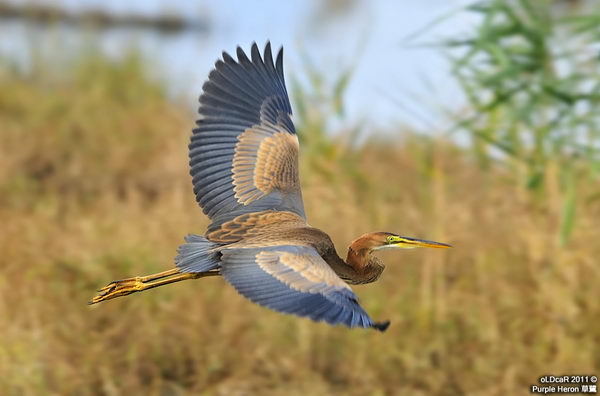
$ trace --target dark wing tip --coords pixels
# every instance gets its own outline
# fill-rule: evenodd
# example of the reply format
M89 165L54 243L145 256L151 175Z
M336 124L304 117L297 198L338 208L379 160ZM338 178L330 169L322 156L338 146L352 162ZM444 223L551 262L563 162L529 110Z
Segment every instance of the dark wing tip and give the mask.
M277 71L281 78L283 78L283 45L279 50L277 55L276 58L275 66Z
M263 59L262 59L260 51L255 41L252 45L251 50L251 54L252 62L256 64L263 64Z
M243 64L247 64L251 63L250 59L248 58L246 54L240 46L239 45L236 49L237 59L238 57L238 63Z
M269 41L267 41L264 51L263 55L263 59L265 64L270 70L274 70L275 68L272 55L271 45Z
M237 63L235 60L228 52L224 51L223 50L222 55L223 61L228 64L233 64Z
M385 332L389 326L391 322L388 320L389 321L379 322L375 322L370 326L373 328L381 332Z
M224 63L228 64L261 63L269 64L269 60L272 65L273 63L271 42L267 40L262 56L256 42L253 42L250 50L251 60L246 54L240 46L236 47L237 62L229 53L225 51L222 52L222 58ZM277 68L281 73L283 61L283 47L280 47L276 58Z

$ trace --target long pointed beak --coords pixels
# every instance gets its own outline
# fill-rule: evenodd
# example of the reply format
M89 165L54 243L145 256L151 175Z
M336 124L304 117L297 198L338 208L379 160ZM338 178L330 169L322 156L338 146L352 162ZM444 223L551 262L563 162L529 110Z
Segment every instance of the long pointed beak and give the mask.
M392 242L392 246L402 248L414 248L419 247L440 248L448 248L452 247L451 245L439 242L432 241L407 237L397 237L398 239Z

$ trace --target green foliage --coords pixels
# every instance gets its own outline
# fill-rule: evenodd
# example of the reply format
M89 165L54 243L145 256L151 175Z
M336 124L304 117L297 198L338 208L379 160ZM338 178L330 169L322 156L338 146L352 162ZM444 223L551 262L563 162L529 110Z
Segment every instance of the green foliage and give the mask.
M516 175L542 202L548 183L554 182L546 180L549 163L558 163L562 190L565 195L568 216L560 235L565 240L573 226L577 184L567 178L578 178L595 169L600 161L599 143L600 135L600 61L597 48L600 42L596 23L600 17L600 9L596 6L590 9L567 9L550 0L486 0L470 6L469 10L479 15L479 22L474 32L466 38L449 40L445 44L452 49L455 74L468 99L470 114L459 121L458 127L473 136L473 149L481 165L487 166L491 158L505 160L512 165Z

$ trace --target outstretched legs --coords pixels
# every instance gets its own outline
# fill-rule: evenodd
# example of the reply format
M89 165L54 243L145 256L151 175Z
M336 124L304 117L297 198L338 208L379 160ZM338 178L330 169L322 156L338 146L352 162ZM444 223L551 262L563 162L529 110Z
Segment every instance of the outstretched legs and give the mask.
M196 279L204 277L221 275L219 270L212 270L207 272L195 273L182 273L176 268L170 270L145 276L133 277L111 282L106 286L98 290L99 294L94 297L89 303L90 305L118 297L125 296L137 292L172 283L190 279Z

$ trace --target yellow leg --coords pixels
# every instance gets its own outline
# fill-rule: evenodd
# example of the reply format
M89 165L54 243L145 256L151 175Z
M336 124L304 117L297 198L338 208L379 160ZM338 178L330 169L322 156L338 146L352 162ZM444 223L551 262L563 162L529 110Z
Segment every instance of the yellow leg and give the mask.
M220 275L219 271L215 270L207 272L197 273L181 273L177 268L150 275L123 279L109 283L108 285L98 290L99 294L92 299L89 303L90 305L118 297L125 296L137 292L172 283L190 279L196 279L204 277Z

